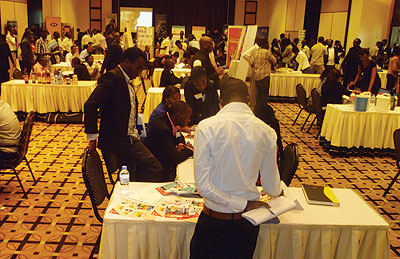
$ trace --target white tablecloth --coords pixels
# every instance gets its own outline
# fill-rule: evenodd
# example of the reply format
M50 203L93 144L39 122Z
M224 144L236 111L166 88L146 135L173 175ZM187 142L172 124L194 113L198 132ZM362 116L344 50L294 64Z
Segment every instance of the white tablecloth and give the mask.
M14 111L22 111L26 112L33 111L41 113L54 112L60 111L61 112L66 112L70 111L75 112L83 111L84 104L97 85L97 81L79 81L77 85L63 85L41 84L25 84L23 80L12 80L2 84L1 89L1 97L5 102L9 103Z
M389 226L384 219L362 200L356 193L348 189L333 189L340 203L340 207L308 205L300 188L289 188L290 193L297 198L305 210L294 210L279 216L280 224L261 224L254 258L361 258L365 259L388 258L389 250ZM105 213L99 254L99 258L108 259L143 258L162 259L189 258L189 249L190 241L194 231L195 223L184 221L167 220L149 221L108 213L111 209L119 203L119 182L115 189L110 203ZM157 187L160 183L130 183L130 192L138 191L142 188L150 186Z
M161 79L162 71L165 69L161 68L155 68L153 74L153 86L155 87L159 87ZM178 77L180 77L184 75L186 76L190 76L191 70L190 68L184 68L178 69L180 68L175 68L171 70L173 71L173 73Z
M92 54L92 55L94 59L94 61L104 61L104 55L100 54Z
M74 70L71 65L70 63L65 62L61 62L57 64L53 64L52 67L53 71L57 69L59 69L63 72L73 72Z
M324 137L333 146L350 148L354 147L373 148L381 149L386 148L394 149L393 132L400 127L400 107L396 107L395 111L380 112L376 111L372 108L366 112L354 112L352 105L338 105L328 104L321 132L321 137Z
M150 87L147 92L147 95L145 103L144 116L145 122L147 123L153 110L157 107L157 105L161 103L162 99L162 95L164 88L162 88ZM182 88L180 91L181 95L181 98L184 102L184 91Z
M296 85L301 83L305 89L307 94L307 97L311 95L311 91L313 88L317 88L320 82L320 75L316 74L307 74L285 73L272 73L270 80L270 89L269 94L270 96L289 97L297 97L296 90Z

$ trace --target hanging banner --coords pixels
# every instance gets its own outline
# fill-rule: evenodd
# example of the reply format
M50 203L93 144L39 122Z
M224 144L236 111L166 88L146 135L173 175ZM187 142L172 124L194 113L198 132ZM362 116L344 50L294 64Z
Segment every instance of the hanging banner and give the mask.
M180 33L182 30L185 34L186 36L185 26L177 26L173 25L171 31L173 35L173 40L175 45L175 41L180 39Z
M60 33L61 36L61 17L46 17L46 27L49 33L49 35L51 35L56 31Z
M244 53L253 46L254 46L255 42L256 35L258 31L258 26L256 25L250 25L252 26L247 26L246 34L244 38L244 43L243 45L242 52L240 53ZM246 78L248 73L249 65L247 61L246 61L242 58L240 58L238 67L235 76L235 78L242 79L240 80L246 81Z
M243 39L245 32L245 26L229 26L228 29L228 48L227 63L226 61L227 67L229 67L232 60L237 60L237 56L240 55L240 51L241 43Z
M200 40L203 34L205 34L206 30L207 29L203 26L192 26L192 33L195 37L197 40L198 41Z

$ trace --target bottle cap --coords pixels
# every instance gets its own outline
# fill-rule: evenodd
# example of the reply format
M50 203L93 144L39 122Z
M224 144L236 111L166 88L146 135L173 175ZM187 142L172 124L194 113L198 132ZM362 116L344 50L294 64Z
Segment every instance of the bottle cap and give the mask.
M122 170L127 170L127 166L125 165L123 165L122 168Z

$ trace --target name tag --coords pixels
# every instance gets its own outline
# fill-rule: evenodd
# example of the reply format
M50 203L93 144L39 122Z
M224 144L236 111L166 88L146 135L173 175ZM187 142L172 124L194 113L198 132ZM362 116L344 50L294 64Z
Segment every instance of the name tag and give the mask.
M197 99L201 99L203 95L201 94L203 93L199 93L193 96Z

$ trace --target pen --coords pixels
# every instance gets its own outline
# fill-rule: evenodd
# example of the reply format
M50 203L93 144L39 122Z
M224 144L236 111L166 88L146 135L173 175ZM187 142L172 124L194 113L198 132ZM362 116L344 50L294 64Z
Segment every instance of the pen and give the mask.
M273 215L276 216L276 214L269 208L266 209Z

